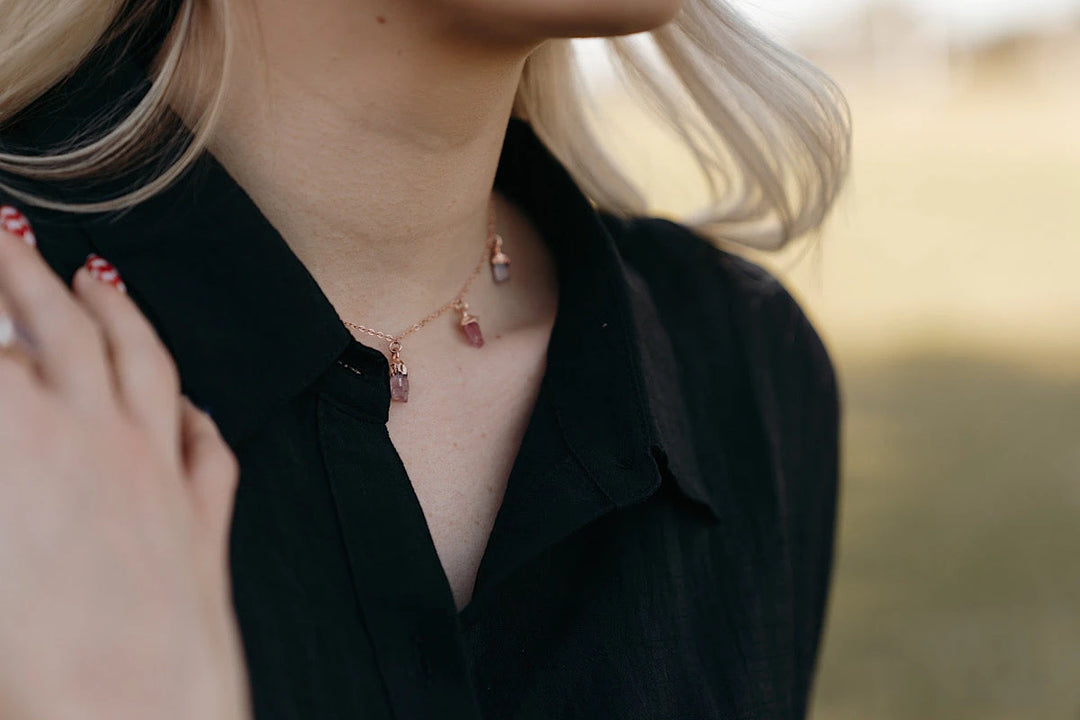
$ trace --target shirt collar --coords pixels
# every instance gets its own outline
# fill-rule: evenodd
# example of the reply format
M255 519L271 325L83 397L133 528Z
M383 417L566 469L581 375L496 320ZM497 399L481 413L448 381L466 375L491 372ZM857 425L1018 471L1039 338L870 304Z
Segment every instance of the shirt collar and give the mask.
M121 212L76 218L93 249L118 267L135 299L176 359L187 395L210 409L225 439L236 448L270 411L298 395L329 367L354 339L309 272L245 192L210 153L205 151L180 180L159 195ZM596 211L565 169L523 120L510 118L494 185L524 208L554 252L559 277L560 305L549 347L547 368L565 437L578 458L618 507L651 495L665 476L670 476L681 491L717 517L717 508L698 467L679 386L678 364L645 282L620 257L615 236L620 221ZM108 82L70 81L64 91L63 113L31 123L56 138L74 130L123 94L136 99L130 88L147 86L143 67L130 59L121 63Z
M552 374L557 408L570 445L617 506L634 503L655 490L659 477L669 473L683 493L706 508L716 518L719 514L697 463L679 383L679 368L666 332L645 282L629 267L620 254L613 230L621 227L621 220L596 211L566 170L526 123L511 117L495 184L526 209L553 251L559 273L560 309L549 346L547 373Z

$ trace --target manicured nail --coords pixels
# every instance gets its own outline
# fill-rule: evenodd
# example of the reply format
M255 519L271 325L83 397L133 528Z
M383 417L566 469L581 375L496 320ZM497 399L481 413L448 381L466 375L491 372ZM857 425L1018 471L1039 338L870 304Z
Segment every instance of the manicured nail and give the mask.
M91 253L86 258L85 265L91 276L98 280L112 285L122 292L127 293L126 287L117 270L111 263L95 253Z
M8 205L2 205L0 208L0 229L22 238L27 244L33 247L37 245L36 238L28 220L20 211L13 207Z

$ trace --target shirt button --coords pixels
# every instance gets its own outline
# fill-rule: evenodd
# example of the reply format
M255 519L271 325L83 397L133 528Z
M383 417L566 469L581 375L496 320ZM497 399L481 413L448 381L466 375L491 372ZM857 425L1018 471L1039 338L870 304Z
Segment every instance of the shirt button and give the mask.
M380 355L374 359L346 351L332 363L318 380L318 391L364 416L381 423L386 423L390 401L388 376L385 361Z

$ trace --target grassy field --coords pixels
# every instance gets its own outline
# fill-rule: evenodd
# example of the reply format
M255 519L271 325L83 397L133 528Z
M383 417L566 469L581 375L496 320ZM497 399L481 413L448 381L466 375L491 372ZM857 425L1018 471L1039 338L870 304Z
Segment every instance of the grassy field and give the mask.
M969 355L923 349L909 351L875 363L858 362L842 364L846 413L844 488L838 561L813 717L817 720L912 719L990 720L1080 717L1080 487L1080 376L1061 376L986 355Z
M814 251L797 263L793 253L768 260L799 296L829 345L841 373L845 405L843 493L837 567L812 716L814 720L1077 720L1080 716L1080 151L1080 103L1070 71L1034 76L1029 69L1000 67L960 78L953 87L922 87L916 78L903 88L864 73L832 68L849 92L857 125L852 183ZM646 178L658 212L674 214L693 208L699 198L690 165L643 119L624 114L610 132L616 151L625 138L635 138L625 162L635 177Z

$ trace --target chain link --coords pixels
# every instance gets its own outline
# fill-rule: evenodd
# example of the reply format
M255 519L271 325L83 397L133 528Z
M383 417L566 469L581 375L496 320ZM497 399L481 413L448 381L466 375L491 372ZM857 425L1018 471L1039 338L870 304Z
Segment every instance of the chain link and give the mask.
M387 342L392 346L396 344L400 351L401 341L411 334L419 330L451 309L466 310L468 306L464 299L491 254L492 248L496 241L494 205L494 196L489 201L488 226L488 236L480 259L455 297L399 334L395 335L347 321L342 322L347 326L353 328Z

